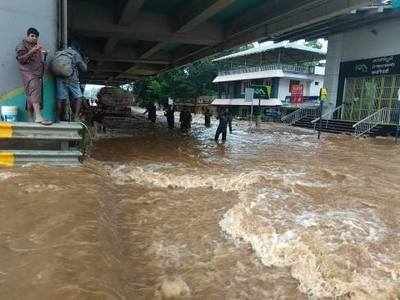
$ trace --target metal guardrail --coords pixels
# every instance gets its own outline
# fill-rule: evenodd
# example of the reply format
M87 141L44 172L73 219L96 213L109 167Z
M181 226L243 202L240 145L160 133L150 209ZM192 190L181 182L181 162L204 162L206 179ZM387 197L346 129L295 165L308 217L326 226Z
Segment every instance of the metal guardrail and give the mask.
M365 118L357 123L353 125L355 133L355 137L359 137L367 133L368 133L374 128L380 125L390 124L391 123L392 115L394 112L398 112L398 110L394 110L387 108L383 108Z
M318 116L319 112L319 107L315 107L311 108L301 108L281 118L281 121L290 125L292 125L304 118L307 117L314 117Z
M83 129L82 123L69 123L63 122L54 124L50 126L44 126L40 124L23 122L8 123L4 122L0 122L0 138L7 139L15 139L38 140L72 141L80 141L82 138L78 132Z
M267 65L263 65L251 67L247 67L229 70L219 71L219 76L224 76L229 75L240 74L257 72L268 71L277 70L281 70L285 72L295 73L302 74L313 74L315 73L315 69L311 67L297 66L293 65L281 64L271 64Z
M31 164L40 164L56 166L80 166L81 151L57 151L35 150L10 150L8 151L0 151L0 166L10 167Z
M83 128L83 124L79 123L58 123L48 126L44 126L40 124L23 122L8 123L6 122L0 122L0 145L3 149L0 149L0 167L11 167L16 165L35 164L39 164L59 166L76 166L80 164L79 158L83 155L77 149L79 143L82 139L80 133Z

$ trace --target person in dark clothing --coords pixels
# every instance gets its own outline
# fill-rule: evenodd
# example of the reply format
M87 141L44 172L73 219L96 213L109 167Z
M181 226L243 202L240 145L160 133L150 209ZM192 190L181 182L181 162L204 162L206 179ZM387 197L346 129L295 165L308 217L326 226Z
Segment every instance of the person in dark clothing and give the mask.
M174 117L175 110L173 105L169 105L165 113L165 115L167 119L168 126L170 129L174 129L175 125L175 115Z
M219 121L219 125L216 132L215 137L215 141L219 141L219 137L222 133L222 141L225 142L226 140L227 133L228 119L227 112L225 111L221 111L218 116Z
M209 128L210 126L211 128L211 113L208 108L205 108L204 112L205 122L205 127Z
M180 113L180 119L181 131L183 132L187 132L191 128L192 116L190 111L186 108Z
M144 114L148 113L148 119L153 123L157 122L156 121L156 114L157 110L155 104L152 103L147 105L146 110Z
M229 133L232 133L233 132L232 123L233 119L233 115L231 111L229 109L227 112L227 118L229 130Z

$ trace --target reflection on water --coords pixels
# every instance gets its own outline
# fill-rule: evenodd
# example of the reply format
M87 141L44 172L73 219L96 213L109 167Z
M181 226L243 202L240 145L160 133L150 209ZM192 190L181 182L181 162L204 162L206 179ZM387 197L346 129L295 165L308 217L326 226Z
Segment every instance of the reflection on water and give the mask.
M398 194L400 187L399 149L389 140L354 140L349 137L325 136L319 143L312 132L276 125L266 125L261 129L249 131L245 123L238 125L226 144L214 144L213 131L196 124L191 135L182 136L163 127L146 124L130 131L131 137L111 137L97 142L92 158L81 168L71 169L28 167L12 170L0 170L0 299L157 299L179 297L195 299L301 299L340 296L353 299L397 299L400 288L400 198Z

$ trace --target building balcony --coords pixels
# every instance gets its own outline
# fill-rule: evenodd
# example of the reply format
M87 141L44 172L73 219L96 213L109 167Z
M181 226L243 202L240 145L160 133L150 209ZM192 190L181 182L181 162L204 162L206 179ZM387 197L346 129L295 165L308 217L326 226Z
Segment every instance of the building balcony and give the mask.
M271 71L281 71L286 73L299 74L308 75L312 75L316 74L316 67L308 67L291 65L283 64L271 64L267 65L264 65L240 68L227 70L220 70L218 76L223 76L241 74L260 72Z

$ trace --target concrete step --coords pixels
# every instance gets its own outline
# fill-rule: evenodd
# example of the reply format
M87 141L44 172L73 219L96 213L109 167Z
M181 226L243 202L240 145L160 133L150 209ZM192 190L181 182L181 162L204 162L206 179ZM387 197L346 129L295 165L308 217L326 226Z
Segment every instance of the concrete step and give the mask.
M338 120L322 120L322 127L321 132L340 133L346 133L353 134L354 130L353 125L357 122ZM396 130L396 126L390 125L381 125L372 129L369 135L374 136L386 136L395 135ZM311 122L315 118L306 117L295 123L294 126L305 128L314 129L318 130L319 126L319 121L316 127Z
M322 129L327 128L334 129L336 128L342 130L353 130L353 127L349 125L341 124L333 124L327 123L329 124L324 123L326 124L322 124ZM300 122L298 122L294 125L310 128L314 128L318 129L320 127L318 123L315 127L315 125L310 123Z

